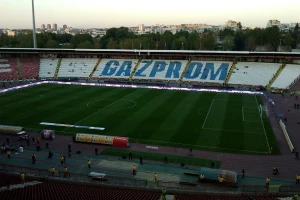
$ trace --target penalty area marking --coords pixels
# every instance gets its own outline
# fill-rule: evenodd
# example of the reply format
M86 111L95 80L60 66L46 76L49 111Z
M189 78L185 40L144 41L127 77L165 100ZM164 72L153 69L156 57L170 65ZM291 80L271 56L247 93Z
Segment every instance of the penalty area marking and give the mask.
M121 99L124 100L128 102L132 102L133 104L133 105L122 108L114 109L110 109L113 110L117 111L120 110L124 110L134 108L137 104L137 102L133 100L129 99ZM95 109L97 109L89 105L95 102L97 102L105 99L99 99L101 100L97 100L89 102L88 102L86 106L89 108ZM98 110L99 110L103 108L99 108Z

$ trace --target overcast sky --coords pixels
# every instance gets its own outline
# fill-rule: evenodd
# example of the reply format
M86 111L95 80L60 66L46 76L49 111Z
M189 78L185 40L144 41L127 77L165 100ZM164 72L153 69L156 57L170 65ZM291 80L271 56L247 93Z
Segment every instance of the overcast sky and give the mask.
M59 28L66 23L69 27L88 28L105 28L125 26L136 26L139 24L151 25L160 24L168 25L173 24L198 23L203 23L215 25L222 25L228 20L241 21L243 26L252 26L265 27L269 19L277 19L284 23L289 23L300 22L300 0L204 0L151 0L147 1L137 0L35 0L35 7L36 27L40 27L43 24L50 24L57 23ZM31 0L0 0L0 28L32 28Z

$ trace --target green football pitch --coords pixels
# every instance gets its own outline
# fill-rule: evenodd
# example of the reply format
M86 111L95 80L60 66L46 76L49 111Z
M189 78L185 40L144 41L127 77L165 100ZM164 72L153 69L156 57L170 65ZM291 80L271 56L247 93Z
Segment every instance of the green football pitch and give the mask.
M0 95L0 125L9 125L22 126L28 131L40 131L44 129L55 130L57 134L74 135L78 133L88 133L117 136L128 136L131 142L206 150L226 152L253 154L274 154L278 153L277 143L265 111L261 114L259 107L263 104L261 96L245 94L236 94L205 92L173 91L167 90L143 89L65 85L46 84L25 88ZM46 122L86 126L101 127L106 129L102 131L96 130L40 125L41 122Z

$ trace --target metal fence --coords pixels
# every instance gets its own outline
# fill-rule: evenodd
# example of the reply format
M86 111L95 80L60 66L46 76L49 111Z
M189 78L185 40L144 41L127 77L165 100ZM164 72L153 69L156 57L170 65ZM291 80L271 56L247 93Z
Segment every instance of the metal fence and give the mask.
M233 194L254 193L258 193L275 192L278 194L283 193L289 193L300 192L300 186L296 185L282 185L277 187L275 191L268 190L264 185L227 185L205 184L201 184L185 182L159 181L149 181L145 179L139 179L122 177L110 176L106 176L105 179L100 179L97 181L94 180L86 174L74 173L68 173L66 178L63 171L57 171L53 174L47 170L43 169L34 168L10 165L0 163L0 170L11 173L18 174L22 172L29 176L44 179L42 178L65 180L77 182L82 182L98 184L115 185L119 185L139 187L158 188L165 188L177 190L181 190L197 192L225 192L229 192Z

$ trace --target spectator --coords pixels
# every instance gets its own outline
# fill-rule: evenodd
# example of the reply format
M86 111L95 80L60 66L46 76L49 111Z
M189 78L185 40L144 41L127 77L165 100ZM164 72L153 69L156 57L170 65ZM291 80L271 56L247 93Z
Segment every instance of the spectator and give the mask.
M142 156L140 156L140 164L143 164Z
M64 158L65 157L61 156L60 161L61 161L61 165L65 164L64 163Z
M25 175L22 171L20 175L21 179L21 183L24 184L25 184Z
M266 179L266 188L268 188L270 183L270 178L268 176Z
M222 176L219 176L218 179L220 186L222 184L224 180Z
M35 164L36 158L36 156L33 152L32 157L32 164Z
M164 158L164 164L168 164L168 159L166 155Z
M10 158L11 156L11 151L9 150L7 150L7 157Z
M133 175L136 175L136 166L134 164L132 167Z
M52 176L54 176L55 170L55 168L53 167L51 168L50 168L49 172L50 172Z
M154 175L154 179L156 183L158 181L157 176L158 176L156 172Z
M66 165L64 168L64 178L68 177L67 176L68 171Z
M211 168L214 168L215 164L213 160L211 163Z
M199 177L199 182L204 182L205 176L202 174L200 174Z
M49 151L48 156L48 158L52 158L53 154L51 151Z

